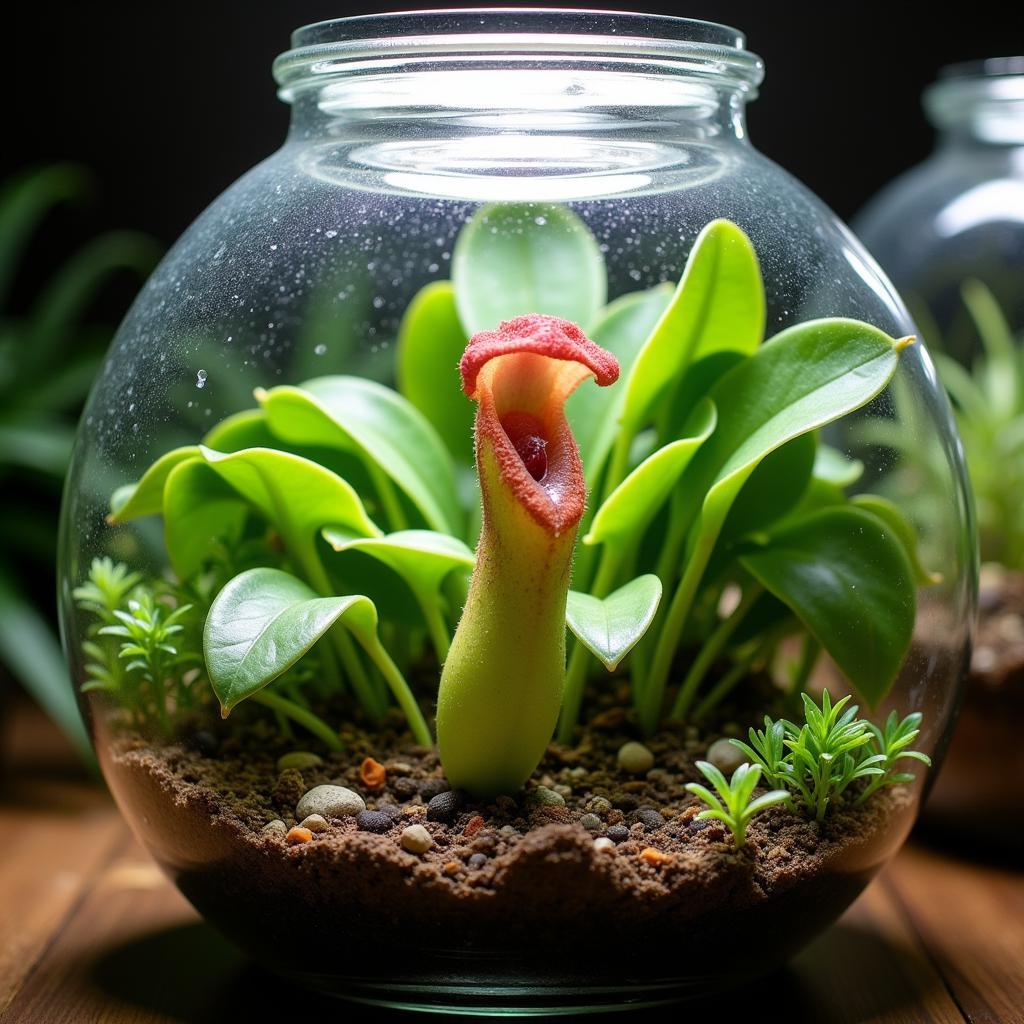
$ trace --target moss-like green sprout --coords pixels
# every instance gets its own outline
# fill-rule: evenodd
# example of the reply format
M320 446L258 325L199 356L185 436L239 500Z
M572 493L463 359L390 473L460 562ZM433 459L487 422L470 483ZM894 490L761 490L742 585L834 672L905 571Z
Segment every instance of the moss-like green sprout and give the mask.
M717 795L701 784L691 783L686 785L687 791L699 797L709 808L697 814L697 820L714 819L722 821L732 834L735 848L739 849L745 845L747 825L755 815L771 807L791 801L788 790L774 789L752 799L753 793L761 778L762 770L760 766L747 763L739 765L728 781L717 766L705 761L697 761L696 766L717 791Z
M891 689L910 645L918 588L931 580L919 565L914 531L893 502L849 494L861 465L820 441L819 429L872 401L891 381L910 338L895 339L863 321L835 318L796 324L766 340L764 291L754 246L734 223L715 220L695 239L680 281L606 301L606 271L599 245L582 220L564 206L501 203L481 208L463 229L454 252L452 280L431 282L409 304L397 337L397 390L360 377L330 376L256 392L257 407L230 415L197 443L168 452L111 500L111 525L160 514L177 607L189 603L202 621L205 676L224 716L244 701L263 704L282 727L310 730L329 746L340 742L328 708L346 700L373 724L397 705L418 743L433 743L425 706L439 677L437 728L442 763L453 784L483 796L516 789L532 773L551 738L573 743L588 685L603 670L628 675L636 721L647 735L668 721L708 715L785 641L802 643L803 655L787 686L798 695L824 651L867 704L875 707ZM807 791L817 810L835 789L824 783Z

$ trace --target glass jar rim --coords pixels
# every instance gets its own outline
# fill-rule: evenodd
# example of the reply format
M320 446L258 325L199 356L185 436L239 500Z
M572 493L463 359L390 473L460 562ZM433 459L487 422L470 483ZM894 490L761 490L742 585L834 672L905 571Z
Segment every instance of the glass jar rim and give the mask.
M941 69L935 82L926 88L923 95L923 104L930 121L939 129L947 129L970 121L981 109L1000 109L1017 117L1024 113L1024 56L1008 56L952 64Z
M347 17L306 25L292 33L292 48L277 57L272 68L282 98L288 101L305 86L318 84L325 76L382 69L399 64L434 63L449 60L519 60L533 58L540 62L602 57L626 64L652 65L716 77L731 87L753 92L763 79L764 65L760 57L746 49L745 35L734 28L713 22L644 13L564 8L502 8L429 9Z

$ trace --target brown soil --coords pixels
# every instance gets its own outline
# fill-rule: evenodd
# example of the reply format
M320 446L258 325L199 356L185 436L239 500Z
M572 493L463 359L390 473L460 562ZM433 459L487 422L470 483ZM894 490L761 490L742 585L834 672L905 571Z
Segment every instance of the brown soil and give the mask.
M449 824L426 819L429 797L447 788L435 751L416 746L398 728L372 733L347 728L345 749L311 770L276 772L276 757L290 749L257 724L243 741L229 739L212 751L208 734L191 743L160 745L119 737L100 744L109 781L130 820L191 901L235 940L272 966L306 976L384 979L404 970L476 979L485 973L496 982L555 970L561 983L574 974L629 985L660 978L746 973L772 968L840 913L904 839L916 808L916 788L888 786L862 806L838 805L823 826L779 807L754 818L740 852L721 824L695 820L701 806L683 787L700 776L693 764L722 732L739 735L735 720L703 734L693 728L660 734L648 743L656 766L643 776L630 776L617 766L616 752L634 733L623 709L605 706L573 748L553 746L522 794L485 803L465 800ZM305 791L324 782L344 785L363 795L369 809L390 805L394 825L382 834L360 831L355 818L336 819L311 841L294 846L262 830L273 819L296 825L295 804ZM428 853L414 856L399 845L402 829L423 823L435 841ZM372 791L360 782L359 767L371 755L387 770L385 786ZM538 784L562 794L565 806L539 805L535 798ZM629 834L610 851L595 848L595 837L620 835L623 825ZM598 828L588 832L581 819L596 813ZM467 955L478 961L464 976Z
M979 598L979 620L965 697L945 761L924 811L925 823L939 830L970 837L973 844L1024 846L1024 755L1024 575L988 564L982 570Z

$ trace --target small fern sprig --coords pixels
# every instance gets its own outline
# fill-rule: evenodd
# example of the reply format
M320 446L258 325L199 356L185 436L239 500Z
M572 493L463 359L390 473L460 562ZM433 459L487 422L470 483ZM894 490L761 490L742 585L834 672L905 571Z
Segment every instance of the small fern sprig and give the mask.
M781 789L772 790L754 799L750 799L761 778L762 770L761 765L741 764L728 781L718 767L706 761L697 761L696 766L714 787L718 795L699 783L688 783L686 789L707 804L709 808L697 814L697 820L714 819L722 821L730 830L733 836L735 849L740 849L745 843L747 826L755 815L773 806L790 801L789 791Z
M919 751L906 749L919 736L922 717L921 712L914 712L899 720L896 711L891 711L882 729L872 723L868 723L873 748L882 760L878 762L882 769L881 773L874 776L858 797L857 803L862 804L874 793L883 786L911 782L915 779L912 773L895 770L896 762L907 758L916 760L930 767L932 763L929 756Z

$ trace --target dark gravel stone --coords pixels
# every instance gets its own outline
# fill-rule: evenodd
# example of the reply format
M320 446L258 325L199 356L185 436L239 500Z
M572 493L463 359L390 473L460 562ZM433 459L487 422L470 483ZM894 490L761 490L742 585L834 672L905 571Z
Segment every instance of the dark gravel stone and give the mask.
M375 809L377 813L383 813L393 820L397 819L403 813L401 809L393 804L383 803L377 805Z
M418 791L422 799L432 803L433 799L437 796L451 790L450 784L444 779L440 778L428 778L418 783Z
M642 823L649 832L661 827L665 824L665 819L658 811L652 808L640 808L631 815L631 821Z
M419 786L414 779L407 777L398 777L391 782L390 787L395 796L402 800L409 800L419 792Z
M710 827L711 823L709 820L705 819L700 820L694 819L688 824L687 828L690 833L699 833Z
M393 821L390 815L377 811L365 810L357 814L356 821L359 829L363 831L378 833L386 832L392 827Z
M629 829L624 825L619 824L610 826L606 832L607 837L617 844L627 840L630 836Z
M486 855L482 853L473 853L469 859L468 866L472 869L477 870L483 867L487 863L488 859Z
M427 808L427 819L444 823L451 823L462 803L462 796L460 792L449 790L437 794L430 799Z

